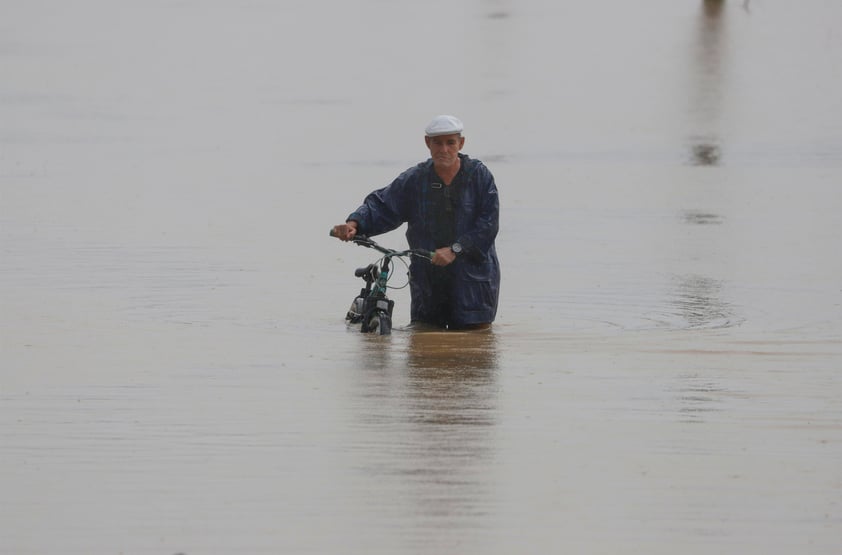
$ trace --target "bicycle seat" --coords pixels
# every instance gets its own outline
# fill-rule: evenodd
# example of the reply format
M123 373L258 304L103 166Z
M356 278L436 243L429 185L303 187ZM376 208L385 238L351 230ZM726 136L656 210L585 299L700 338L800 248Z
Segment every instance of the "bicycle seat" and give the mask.
M365 277L363 276L369 277L373 280L376 276L377 268L376 264L370 264L366 267L355 269L355 276L358 277Z

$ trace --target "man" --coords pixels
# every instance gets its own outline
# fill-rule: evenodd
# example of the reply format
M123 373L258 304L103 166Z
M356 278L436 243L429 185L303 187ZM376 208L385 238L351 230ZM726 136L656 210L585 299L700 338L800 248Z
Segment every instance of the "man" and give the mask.
M361 206L347 218L346 223L334 226L333 235L344 241L351 240L357 233L372 236L385 233L407 223L406 237L410 248L434 251L432 263L414 258L410 265L411 321L452 329L488 328L495 318L498 304L500 272L495 243L499 222L499 201L494 177L483 163L460 152L465 144L462 121L452 116L443 115L433 119L425 130L425 141L431 156L428 160L406 170L389 185L368 195Z

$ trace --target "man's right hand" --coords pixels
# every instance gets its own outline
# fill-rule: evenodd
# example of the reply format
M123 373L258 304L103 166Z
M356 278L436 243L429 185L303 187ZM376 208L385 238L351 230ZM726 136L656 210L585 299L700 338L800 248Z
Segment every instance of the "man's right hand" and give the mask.
M357 222L352 220L342 224L334 226L332 235L343 241L348 241L352 240L355 236L357 232Z

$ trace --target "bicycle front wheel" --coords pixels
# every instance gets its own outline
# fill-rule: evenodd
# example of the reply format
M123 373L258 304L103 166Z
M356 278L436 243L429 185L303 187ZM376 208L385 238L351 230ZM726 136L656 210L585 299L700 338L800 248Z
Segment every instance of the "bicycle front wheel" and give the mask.
M391 335L392 325L390 316L385 312L376 311L378 312L373 313L369 322L368 328L369 332L381 335Z

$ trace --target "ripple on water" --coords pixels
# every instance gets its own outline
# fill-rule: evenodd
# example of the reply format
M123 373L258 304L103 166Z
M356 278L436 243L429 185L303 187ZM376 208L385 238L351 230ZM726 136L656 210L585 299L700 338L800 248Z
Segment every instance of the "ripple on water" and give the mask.
M740 325L745 319L734 305L726 299L723 282L697 274L674 275L656 289L652 284L636 284L609 286L599 286L588 290L568 291L548 297L526 297L521 300L522 305L531 313L531 323L538 328L544 322L563 323L572 331L627 330L664 330L723 329Z

